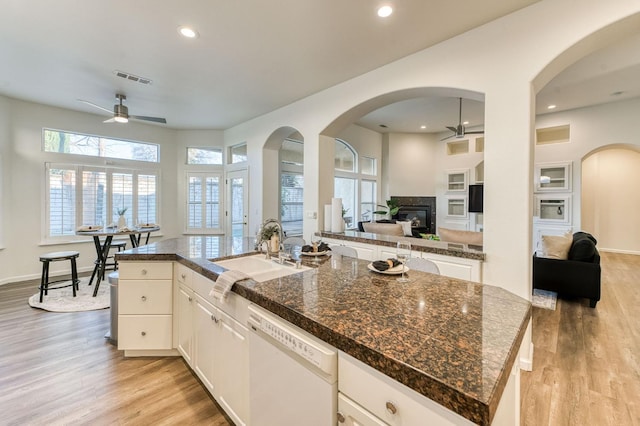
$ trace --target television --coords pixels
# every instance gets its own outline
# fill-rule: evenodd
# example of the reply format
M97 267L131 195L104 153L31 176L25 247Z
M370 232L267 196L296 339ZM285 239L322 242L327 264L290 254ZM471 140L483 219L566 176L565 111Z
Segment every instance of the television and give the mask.
M468 186L469 193L468 200L468 212L481 213L483 212L483 184L474 184Z

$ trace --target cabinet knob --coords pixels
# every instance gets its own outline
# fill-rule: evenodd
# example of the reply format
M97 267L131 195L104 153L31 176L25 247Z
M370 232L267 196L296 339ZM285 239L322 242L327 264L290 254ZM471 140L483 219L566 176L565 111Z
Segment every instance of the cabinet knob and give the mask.
M184 273L183 274L182 272L181 277L183 280L186 278L186 274Z
M147 270L146 269L142 269L141 271L141 275L145 275L147 274Z
M344 423L346 419L345 419L344 415L340 412L338 412L337 415L337 419L339 423Z
M147 300L147 297L146 296L142 296L141 299L143 302Z
M146 336L146 332L144 331L142 331L141 334L142 336Z
M191 301L193 300L191 296L189 296L188 299L189 302L193 302Z
M386 408L389 413L393 415L395 415L397 412L397 408L393 402L391 401L387 401L386 404Z

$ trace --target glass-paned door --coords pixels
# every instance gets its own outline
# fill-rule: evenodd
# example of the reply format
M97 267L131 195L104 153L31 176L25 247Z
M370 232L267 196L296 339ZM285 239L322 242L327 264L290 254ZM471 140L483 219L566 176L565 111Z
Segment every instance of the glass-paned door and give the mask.
M228 201L226 214L227 220L227 230L226 234L235 237L243 237L248 236L248 174L247 170L240 170L227 173L227 180Z

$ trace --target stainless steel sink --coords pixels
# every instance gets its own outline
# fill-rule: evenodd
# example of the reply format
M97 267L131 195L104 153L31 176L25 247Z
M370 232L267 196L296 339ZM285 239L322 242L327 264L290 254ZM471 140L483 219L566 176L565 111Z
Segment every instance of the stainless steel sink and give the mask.
M266 259L264 254L255 254L257 255L246 256L223 260L219 261L213 260L215 264L229 270L235 270L243 272L256 281L262 282L302 272L311 268L302 265L298 268L292 263L279 264L276 260Z

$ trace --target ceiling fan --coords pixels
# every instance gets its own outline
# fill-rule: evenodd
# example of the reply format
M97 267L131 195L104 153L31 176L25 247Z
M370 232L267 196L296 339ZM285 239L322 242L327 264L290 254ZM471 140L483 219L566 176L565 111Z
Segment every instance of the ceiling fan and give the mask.
M465 127L462 123L462 98L459 98L459 124L455 127L451 126L447 126L447 129L451 130L454 134L445 138L441 139L442 141L453 138L461 138L465 136L465 134L484 134L484 130L476 131L472 131L466 132Z
M125 99L126 101L126 96L122 94L115 94L120 103L114 105L113 111L88 101L79 99L77 100L107 112L113 114L113 117L103 122L108 123L113 122L126 123L130 118L133 119L166 124L166 118L144 116L132 115L128 114L128 107L122 104Z

